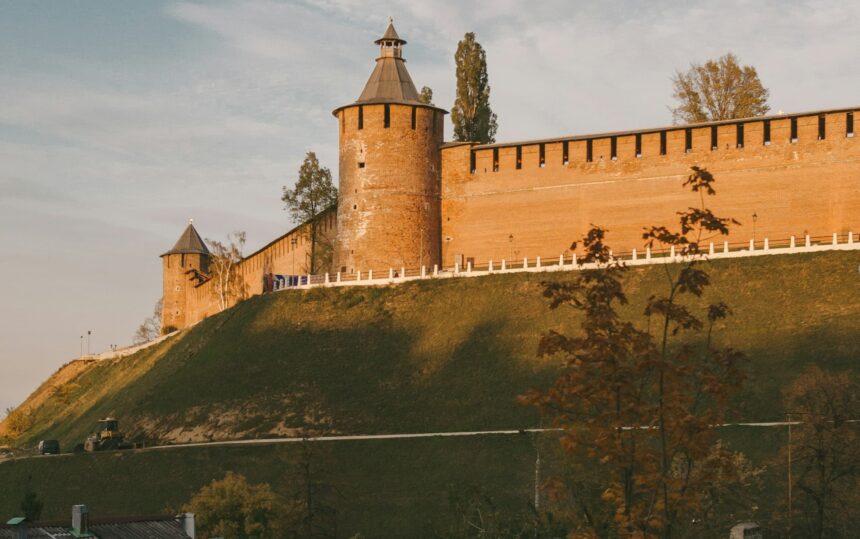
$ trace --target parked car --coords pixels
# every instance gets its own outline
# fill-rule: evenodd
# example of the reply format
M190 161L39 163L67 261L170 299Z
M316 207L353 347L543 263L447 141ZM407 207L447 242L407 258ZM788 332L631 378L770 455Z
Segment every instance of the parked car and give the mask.
M41 440L38 445L38 451L40 455L55 455L60 453L60 443L56 440Z

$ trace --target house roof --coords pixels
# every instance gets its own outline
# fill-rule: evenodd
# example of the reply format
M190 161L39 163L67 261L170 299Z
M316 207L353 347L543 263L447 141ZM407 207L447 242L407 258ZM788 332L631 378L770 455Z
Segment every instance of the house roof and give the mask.
M93 522L89 523L89 531L97 539L190 539L177 518L166 516L164 517L147 517L116 519ZM53 523L44 524L34 523L28 526L27 530L29 539L71 539L75 537L69 527ZM0 525L0 539L17 539L18 535L16 527L5 525Z
M172 249L160 256L172 254L200 254L209 255L210 253L204 242L194 227L190 222Z

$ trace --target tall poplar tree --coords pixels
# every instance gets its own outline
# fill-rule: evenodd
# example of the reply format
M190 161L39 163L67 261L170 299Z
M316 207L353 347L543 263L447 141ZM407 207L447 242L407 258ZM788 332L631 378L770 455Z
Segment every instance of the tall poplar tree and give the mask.
M489 103L490 87L488 81L485 51L475 39L475 34L470 32L465 34L464 39L459 42L455 55L457 86L457 92L451 115L454 126L454 136L457 141L487 143L494 142L497 129L497 116L492 111Z
M309 274L315 274L317 270L327 262L326 258L330 258L330 247L325 245L320 233L320 214L337 203L338 190L333 184L331 173L329 169L321 166L314 152L309 151L299 170L299 176L293 189L283 188L282 200L285 204L285 209L289 211L293 219L298 223L307 225L304 232L311 244L311 249L308 270Z

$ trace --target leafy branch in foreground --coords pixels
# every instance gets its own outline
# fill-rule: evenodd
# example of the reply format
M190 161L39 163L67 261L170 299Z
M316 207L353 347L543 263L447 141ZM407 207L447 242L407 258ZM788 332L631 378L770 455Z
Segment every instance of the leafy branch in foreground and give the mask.
M594 225L583 239L582 270L575 281L542 283L551 309L570 307L580 318L580 330L575 336L549 330L541 339L538 356L561 356L568 366L547 392L533 391L521 398L524 403L537 406L565 431L561 443L569 453L589 461L602 472L602 492L599 499L579 500L580 530L592 536L672 537L692 534L706 538L710 532L694 517L717 506L709 501L718 486L718 478L737 468L738 456L718 443L714 426L724 422L729 398L740 388L744 375L740 367L745 357L733 348L719 348L713 341L713 327L732 313L724 302L706 303L703 296L710 284L700 246L714 235L726 235L736 221L714 215L707 207L705 197L715 195L713 175L695 166L683 186L700 195L700 206L678 213L678 229L656 226L645 229L643 237L649 247L675 248L682 261L664 265L664 292L650 296L644 308L644 322L637 323L622 313L630 311L624 287L628 268L612 257L603 229ZM609 515L609 523L594 516ZM703 473L709 468L723 473Z

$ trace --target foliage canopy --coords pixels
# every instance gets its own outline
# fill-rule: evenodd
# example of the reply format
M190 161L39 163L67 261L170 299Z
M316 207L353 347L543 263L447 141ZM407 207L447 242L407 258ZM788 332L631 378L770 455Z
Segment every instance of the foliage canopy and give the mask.
M764 115L770 110L767 100L770 92L762 85L754 66L741 66L734 54L728 53L718 59L710 60L703 64L692 64L687 72L678 72L672 77L673 89L673 97L679 102L677 106L671 109L676 123L694 123L752 117Z
M337 204L338 192L332 181L332 176L329 169L321 166L315 153L309 150L299 170L298 178L293 189L283 187L282 199L286 209L297 224L307 224L303 232L311 245L311 249L306 270L311 274L315 274L322 268L330 264L332 251L332 246L320 233L320 215L326 210Z
M455 101L451 111L451 117L454 127L454 137L456 141L486 143L494 142L497 129L497 116L492 111L489 104L490 88L488 81L486 54L483 48L475 39L475 34L469 31L459 43L455 55L457 87Z

